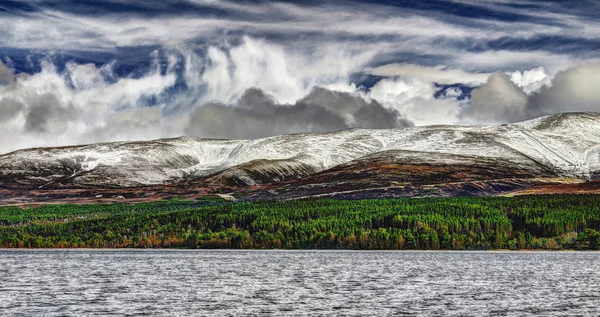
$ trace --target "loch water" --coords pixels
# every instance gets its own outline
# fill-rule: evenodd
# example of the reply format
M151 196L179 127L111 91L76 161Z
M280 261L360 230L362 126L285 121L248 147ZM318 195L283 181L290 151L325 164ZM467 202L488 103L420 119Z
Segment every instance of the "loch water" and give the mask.
M130 250L0 250L0 316L193 316L288 315L375 316L394 315L403 316L600 316L600 252L368 252L346 251L260 251Z

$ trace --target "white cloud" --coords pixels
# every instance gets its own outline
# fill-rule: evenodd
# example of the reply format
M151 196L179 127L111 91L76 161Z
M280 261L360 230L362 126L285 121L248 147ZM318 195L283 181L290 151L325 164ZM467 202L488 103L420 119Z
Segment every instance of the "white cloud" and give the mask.
M15 76L9 68L1 66L3 83L0 87L0 111L3 123L0 127L0 134L13 134L13 142L0 143L0 152L28 147L65 145L91 142L142 139L182 135L190 114L207 103L214 100L227 104L236 104L241 96L250 88L258 88L277 99L281 107L295 103L309 94L315 86L345 87L349 94L358 90L349 80L351 74L360 70L372 57L372 53L346 49L341 44L316 50L309 55L270 42L245 37L238 46L225 45L206 49L208 54L203 58L184 46L177 55L167 57L168 65L166 69L161 70L159 54L155 53L148 57L153 61L151 66L142 76L117 78L110 63L100 67L91 64L66 63L64 71L59 72L50 60L42 60L41 71L36 74ZM373 125L369 111L362 110L356 117L369 121L369 126ZM180 78L185 81L187 89L170 92ZM308 126L312 122L298 122L297 129ZM350 123L344 123L343 127L351 127ZM146 105L147 100L153 100L152 104ZM308 121L317 117L306 116ZM257 129L266 129L264 125ZM332 113L339 111L332 108Z
M472 52L456 55L455 63L466 69L482 69L494 71L505 71L519 69L527 69L533 67L542 67L552 75L559 71L575 65L583 61L580 59L576 59L571 56L562 54L556 54L543 51L518 51L498 50L496 51L486 51L474 53Z
M394 63L365 69L365 72L378 76L393 77L399 76L411 78L417 78L429 82L436 82L442 84L451 84L460 83L472 85L479 85L485 82L491 73L470 73L460 69L451 69L443 65L432 67L410 64L400 64Z
M544 86L550 85L552 77L549 76L545 71L543 67L539 67L534 69L528 70L522 72L518 71L513 72L508 74L510 77L511 81L521 88L527 94L537 91Z
M112 77L110 65L98 68L91 64L82 64L68 63L64 72L59 73L51 62L43 60L41 71L37 74L13 76L11 84L0 85L0 111L3 123L0 127L0 134L10 136L11 142L0 142L0 153L25 147L74 144L91 141L105 141L130 139L133 134L124 132L128 129L134 130L139 127L122 124L119 128L122 133L87 135L92 130L103 128L115 122L115 117L127 115L126 109L137 109L130 111L143 113L142 98L157 97L175 83L175 74L168 72L162 76L156 68L139 78L122 78L110 83L104 79ZM163 136L168 129L160 125L153 125L149 127ZM143 116L136 115L131 117L139 120ZM160 112L160 107L156 107L156 111Z
M206 94L201 100L205 102L216 100L226 103L234 103L249 87L256 87L275 97L281 103L292 103L309 93L314 86L330 86L345 87L350 84L349 79L350 75L361 70L373 57L375 53L371 51L364 52L352 47L347 47L343 44L335 44L321 48L309 53L302 51L290 50L279 45L260 40L244 37L242 43L238 46L227 49L209 48L206 58L208 67L202 75L202 79L207 86Z
M414 79L410 80L400 79L385 79L380 81L370 89L367 96L380 102L385 106L395 109L404 115L416 125L449 124L455 124L458 120L457 116L462 106L466 101L460 101L455 98L445 98L437 99L433 97L436 90L433 83Z

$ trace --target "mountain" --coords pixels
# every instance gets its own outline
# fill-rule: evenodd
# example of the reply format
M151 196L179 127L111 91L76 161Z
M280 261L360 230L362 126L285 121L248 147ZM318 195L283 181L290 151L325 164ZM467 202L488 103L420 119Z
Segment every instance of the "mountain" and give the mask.
M399 129L354 129L328 133L285 135L253 140L230 140L196 139L186 137L139 142L118 142L64 147L24 149L0 156L0 188L5 191L82 190L123 190L133 188L153 188L154 192L165 186L184 192L188 189L210 188L218 192L239 192L249 197L264 198L295 198L309 196L350 194L342 197L354 197L356 193L373 193L366 196L397 196L495 194L538 185L593 181L600 178L600 113L564 113L537 118L519 123L494 126L430 126Z

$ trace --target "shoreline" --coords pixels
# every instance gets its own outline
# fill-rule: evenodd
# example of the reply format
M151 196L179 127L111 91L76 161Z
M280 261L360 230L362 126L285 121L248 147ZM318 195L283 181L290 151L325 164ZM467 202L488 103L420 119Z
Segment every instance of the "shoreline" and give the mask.
M240 251L245 252L310 252L317 253L321 252L326 253L332 252L345 253L391 253L395 252L416 253L507 253L540 253L544 252L549 253L600 253L600 250L588 250L566 249L557 250L547 249L529 249L513 250L501 249L479 250L423 250L419 249L399 250L392 249L386 250L366 250L344 249L208 249L164 248L0 248L0 252L9 251L90 251L94 252L107 251L128 251L159 252L170 251L168 252L179 251L210 252L236 252Z

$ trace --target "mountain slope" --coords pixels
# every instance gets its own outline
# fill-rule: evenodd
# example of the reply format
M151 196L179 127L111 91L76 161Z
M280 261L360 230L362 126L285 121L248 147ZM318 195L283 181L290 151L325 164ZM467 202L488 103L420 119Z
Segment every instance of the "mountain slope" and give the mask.
M244 196L254 200L291 199L314 197L331 197L349 199L426 196L465 196L498 194L503 192L522 189L537 185L568 181L561 178L557 172L533 161L517 163L504 159L466 156L442 153L428 153L398 150L390 150L369 155L304 178L284 182L268 188L252 188L242 191Z
M293 134L254 140L218 140L183 138L166 139L143 142L119 142L55 148L41 148L21 150L0 156L0 187L12 189L114 188L160 185L192 180L235 188L288 181L321 182L323 177L334 179L346 175L365 173L386 179L381 186L409 181L417 183L429 178L437 179L438 183L461 181L487 181L499 179L572 178L591 180L600 178L600 113L569 113L538 118L520 123L498 126L433 126L383 130L371 129L355 129L319 134Z

